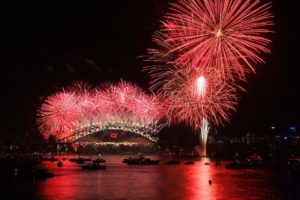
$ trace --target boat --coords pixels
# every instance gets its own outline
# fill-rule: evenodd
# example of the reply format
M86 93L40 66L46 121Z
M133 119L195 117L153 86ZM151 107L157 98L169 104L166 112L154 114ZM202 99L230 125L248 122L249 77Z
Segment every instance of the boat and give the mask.
M86 162L87 161L91 161L91 159L83 158L73 158L69 159L70 162L74 162L78 164L82 164Z
M186 160L188 161L184 162L184 165L193 165L194 163L194 161L190 160Z
M57 164L58 167L62 167L63 165L63 164L60 160Z
M123 160L122 162L127 164L130 165L154 165L159 164L160 160L152 160L152 159L141 156L137 158L133 158L129 157L129 158Z
M85 165L81 166L82 169L87 170L95 170L106 169L106 166L105 165L95 164L87 164L89 165Z
M124 163L129 163L127 162L133 159L134 158L130 157L128 158L123 159L122 163L123 162Z
M97 158L97 159L91 161L94 163L99 163L97 164L102 163L107 162L105 160L101 158Z
M180 164L180 161L172 159L169 160L165 163L168 165L175 165Z

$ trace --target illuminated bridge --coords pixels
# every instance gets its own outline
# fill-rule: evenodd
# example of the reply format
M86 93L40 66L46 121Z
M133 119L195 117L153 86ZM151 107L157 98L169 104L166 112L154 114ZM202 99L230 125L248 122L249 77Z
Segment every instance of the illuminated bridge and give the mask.
M162 129L164 125L157 126L154 130L153 127L137 126L138 125L132 126L134 125L120 124L106 123L104 124L98 125L94 124L89 126L87 126L75 131L75 133L69 136L65 137L59 140L66 142L75 142L89 135L95 134L96 133L103 134L103 132L112 132L114 133L119 131L126 132L129 134L134 134L145 138L152 142L157 142L158 138L156 136L157 133Z

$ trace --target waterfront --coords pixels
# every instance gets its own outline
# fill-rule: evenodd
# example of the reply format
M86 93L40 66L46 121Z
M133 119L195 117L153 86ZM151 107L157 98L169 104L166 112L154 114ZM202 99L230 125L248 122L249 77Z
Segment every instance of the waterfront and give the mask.
M179 165L166 165L164 161L168 158L158 158L162 160L159 165L144 166L128 165L122 163L122 159L129 156L104 156L107 166L107 170L91 171L84 171L78 165L67 160L63 161L64 165L62 168L57 167L56 162L43 161L42 165L45 166L55 173L55 177L45 180L27 179L16 176L12 178L1 178L1 187L0 194L8 199L41 199L45 200L60 199L77 199L75 200L87 199L170 199L174 200L179 199L283 199L300 199L300 194L297 190L299 183L297 176L290 176L287 174L279 174L267 169L247 170L233 170L225 169L223 161L221 168L217 168L212 160L209 165L205 165L208 159L196 159L194 165L184 165L183 162ZM86 156L90 158L95 158L95 156ZM208 184L210 179L213 184ZM68 159L73 156L67 156Z

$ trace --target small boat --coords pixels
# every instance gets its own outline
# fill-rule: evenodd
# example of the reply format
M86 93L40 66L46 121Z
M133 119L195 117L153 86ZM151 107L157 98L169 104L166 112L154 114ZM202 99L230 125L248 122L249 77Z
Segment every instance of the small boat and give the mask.
M81 166L82 169L87 170L95 170L106 169L106 166L105 165L93 164L87 164L89 165L85 165Z
M74 162L78 164L82 164L87 161L91 161L91 159L83 158L73 158L69 159L70 162Z
M97 164L101 163L106 162L105 160L101 158L97 158L97 159L91 161L94 163L99 163Z
M77 158L70 158L69 161L72 162L76 162Z
M58 167L62 167L63 165L63 164L60 160L57 164Z
M85 162L85 160L78 160L74 162L77 164L84 164Z
M132 157L127 158L123 159L122 163L123 162L124 163L128 163L128 161L132 160Z
M187 160L189 161L184 162L184 165L193 165L195 163L191 160Z
M154 165L159 164L160 160L152 160L152 159L141 156L137 158L133 158L129 157L128 159L124 159L122 162L127 164L130 165Z
M167 161L166 164L169 165L175 165L180 164L180 161L171 159Z

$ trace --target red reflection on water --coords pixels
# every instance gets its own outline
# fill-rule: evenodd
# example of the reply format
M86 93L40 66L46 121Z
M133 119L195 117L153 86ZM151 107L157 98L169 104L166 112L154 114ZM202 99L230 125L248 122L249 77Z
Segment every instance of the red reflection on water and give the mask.
M272 187L268 179L268 173L264 170L233 170L225 169L224 164L221 168L217 168L214 162L210 162L208 158L204 158L198 163L192 167L185 173L189 178L187 181L191 188L186 194L189 197L184 199L205 199L203 200L212 199L276 199L276 194L272 191ZM210 163L210 165L205 165L206 161ZM209 184L209 180L212 180L211 184Z
M74 172L74 171L78 170L78 166L76 166L72 163L66 160L67 161L63 161L63 167L61 168L58 167L56 162L50 163L52 162L48 162L44 163L44 165L52 170L50 171L57 175L53 178L48 179L42 182L39 182L38 196L45 200L50 199L59 199L63 198L70 199L74 199L75 196L76 198L76 189L73 185L78 185L79 181L78 178Z
M212 167L214 166L206 165L205 164L206 162L210 162L208 158L204 158L201 162L196 165L192 167L188 173L189 178L188 181L189 184L191 189L189 193L188 192L189 196L187 199L215 199L214 189ZM209 182L211 179L212 183L210 184Z
M154 199L191 200L199 199L203 200L218 199L276 199L276 194L270 181L270 174L264 170L230 170L224 168L224 162L221 167L217 168L214 163L205 158L200 161L196 161L194 165L184 165L182 162L178 165L166 165L163 160L159 165L151 166L129 166L121 162L124 157L116 156L108 156L106 160L107 169L103 171L87 171L81 170L79 166L68 161L64 161L64 165L61 169L54 163L46 162L50 169L57 175L46 181L36 181L37 188L36 192L36 196L43 200L58 199L74 199L78 200L85 199L143 199L150 200ZM204 165L207 161L211 165ZM212 181L211 185L208 180Z

